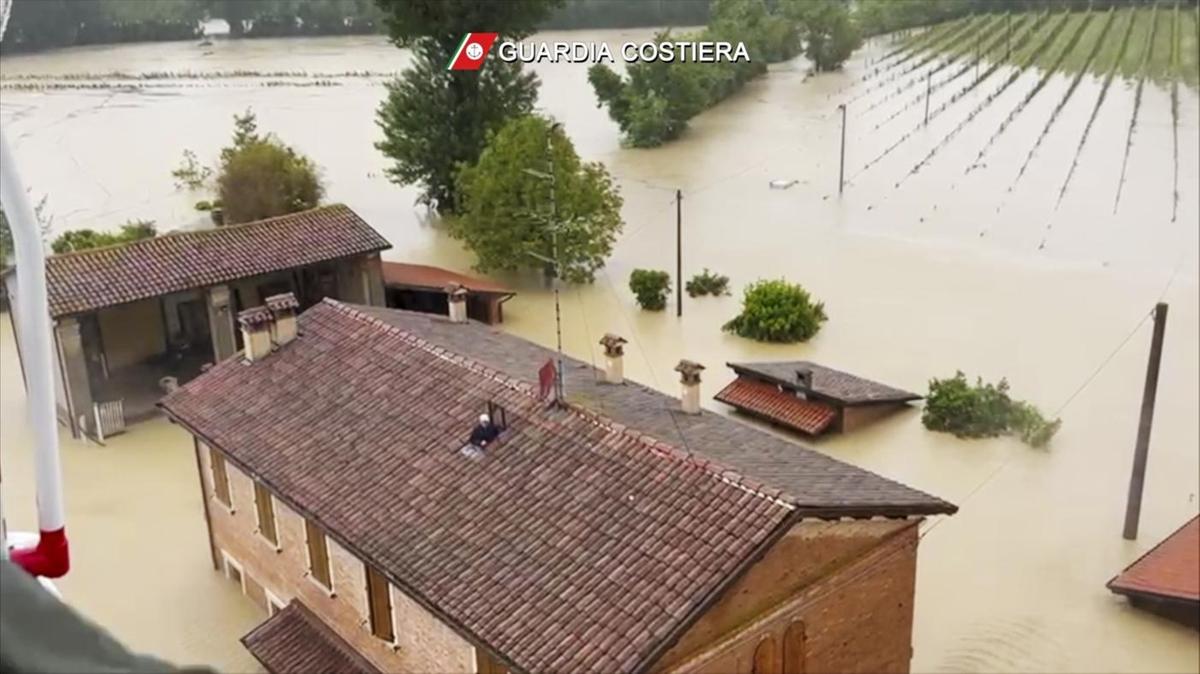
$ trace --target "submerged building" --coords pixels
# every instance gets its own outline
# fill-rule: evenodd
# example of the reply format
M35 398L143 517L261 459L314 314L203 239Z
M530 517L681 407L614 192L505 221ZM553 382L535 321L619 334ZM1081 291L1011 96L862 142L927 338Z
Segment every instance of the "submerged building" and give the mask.
M385 303L379 253L391 245L347 206L333 205L259 221L204 230L171 233L128 243L47 257L47 292L55 342L56 391L59 419L78 437L83 434L101 438L153 413L165 387L194 378L205 364L226 359L244 347L233 317L242 309L259 305L269 296L292 291L302 310L328 297L381 306ZM4 278L18 348L24 308L19 305L15 274L11 269Z
M213 565L264 609L265 621L242 641L269 671L608 672L686 672L778 674L820 671L905 672L909 669L918 529L923 517L955 513L945 501L698 407L701 368L684 360L679 399L623 379L621 337L606 335L607 363L602 370L564 357L564 398L555 400L545 374L556 352L468 320L461 306L448 317L323 300L297 319L292 302L278 301L239 315L245 349L166 397L161 404L170 418L193 436ZM499 425L499 436L482 450L467 443L481 412Z
M807 361L785 361L780 362L728 363L737 375L736 379L714 396L716 400L727 404L746 414L789 429L813 436L831 432L847 432L904 408L912 401L920 400L922 396L832 368Z

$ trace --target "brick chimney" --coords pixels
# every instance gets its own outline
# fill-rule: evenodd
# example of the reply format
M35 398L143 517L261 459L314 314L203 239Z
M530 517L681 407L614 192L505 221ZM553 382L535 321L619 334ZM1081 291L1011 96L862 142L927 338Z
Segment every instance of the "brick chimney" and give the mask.
M690 360L682 359L674 369L681 374L682 391L681 396L681 410L688 414L699 414L701 410L700 403L700 372L706 368L702 365Z
M264 301L266 307L272 315L272 321L271 338L275 345L283 346L294 340L298 333L297 322L297 312L299 305L297 300L292 292L288 292L267 297Z
M612 384L623 384L623 346L628 340L613 333L606 333L599 342L604 348L606 359L604 373L606 382Z
M271 351L272 345L273 317L270 311L264 306L258 306L238 312L237 319L241 329L243 340L243 353L246 360L253 362L264 359Z
M460 284L456 283L451 283L446 286L445 290L447 294L449 310L449 318L451 322L460 323L464 323L468 321L467 310L467 302L468 290Z

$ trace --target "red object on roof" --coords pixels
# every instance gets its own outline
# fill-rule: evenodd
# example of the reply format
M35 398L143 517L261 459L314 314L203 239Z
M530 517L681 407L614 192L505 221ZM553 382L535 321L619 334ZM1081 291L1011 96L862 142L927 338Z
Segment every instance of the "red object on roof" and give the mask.
M373 666L298 600L295 600L240 639L249 652L259 660L267 671L273 674L290 674L296 672L320 672L324 674L378 674L378 669Z
M1151 596L1155 597L1200 602L1200 516L1196 516L1108 582L1107 587L1117 594Z
M551 360L547 360L546 364L541 367L538 371L539 393L538 395L539 399L544 399L550 396L553 391L555 386L557 373L555 363Z
M777 385L753 379L738 377L716 395L715 399L733 406L741 410L814 436L826 430L836 418L836 412L834 408L824 403L803 399L789 392L781 391Z
M385 286L400 286L443 291L448 284L457 283L474 292L511 295L515 292L489 280L469 276L434 266L384 261L381 266Z
M198 288L353 255L376 252L392 246L346 205L336 204L259 221L199 231L177 232L123 244L52 256L46 258L47 288L50 312L55 318L171 293Z

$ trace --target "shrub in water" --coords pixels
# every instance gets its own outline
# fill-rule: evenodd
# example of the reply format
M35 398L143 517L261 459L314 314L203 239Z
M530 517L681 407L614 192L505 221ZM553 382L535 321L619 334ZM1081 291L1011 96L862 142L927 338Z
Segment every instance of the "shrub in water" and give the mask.
M728 290L729 278L723 275L714 274L705 268L703 273L694 275L687 283L685 288L690 297L695 297L707 295L719 296L729 294Z
M638 303L643 309L656 311L664 309L666 305L667 294L670 289L670 275L666 272L657 270L635 269L631 274L629 284L631 290L635 295Z
M740 336L768 342L793 342L806 341L818 332L822 323L827 320L822 301L814 301L802 286L780 280L761 280L747 287L744 295L742 313L723 326L723 330L735 333Z
M1034 406L1026 402L1014 400L1008 395L1009 385L1006 379L1001 379L997 384L985 383L979 378L973 386L960 370L953 378L931 380L921 420L927 429L951 433L961 438L995 437L1004 434L1018 434L1025 443L1035 447L1045 447L1061 425L1061 420L1047 421Z

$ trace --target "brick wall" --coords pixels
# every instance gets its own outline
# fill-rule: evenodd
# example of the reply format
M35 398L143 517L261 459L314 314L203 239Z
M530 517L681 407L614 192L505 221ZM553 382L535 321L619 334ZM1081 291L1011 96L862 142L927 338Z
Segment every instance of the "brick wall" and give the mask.
M252 479L230 462L226 461L233 511L213 496L209 449L199 442L198 449L205 495L217 558L229 557L243 569L243 588L249 598L261 606L267 616L267 591L286 604L295 597L301 601L361 654L383 671L450 672L474 672L474 647L393 585L391 591L395 644L385 642L371 635L368 617L365 569L361 561L331 538L327 538L332 576L332 594L310 578L303 517L278 499L273 497L279 546L273 545L259 534Z
M654 671L693 672L699 674L813 674L817 672L908 672L910 658L918 521L800 522L786 535L695 624L656 664Z

